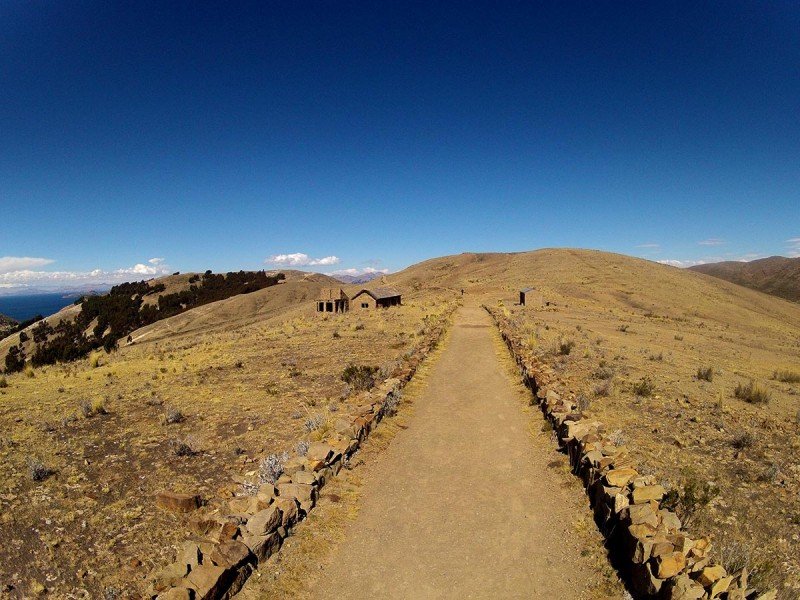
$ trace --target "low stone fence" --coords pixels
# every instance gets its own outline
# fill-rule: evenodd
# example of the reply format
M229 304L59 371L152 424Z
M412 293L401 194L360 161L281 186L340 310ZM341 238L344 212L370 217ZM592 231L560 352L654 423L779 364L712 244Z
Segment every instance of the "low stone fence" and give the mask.
M450 320L451 311L431 326L413 352L405 358L390 377L371 390L357 397L358 405L341 415L333 424L331 433L321 441L311 442L303 455L285 456L277 465L278 476L274 483L252 483L252 493L238 496L201 508L203 501L196 496L164 492L158 495L157 504L165 509L187 513L187 525L194 535L184 545L173 563L151 574L148 597L166 600L214 600L232 598L259 565L279 550L292 528L314 508L320 489L338 473L384 416L393 412L400 397L400 390L413 376L422 360L436 347Z
M731 574L711 557L711 540L706 537L692 540L675 513L660 506L665 491L654 476L641 476L628 448L616 445L606 437L603 423L584 416L577 408L577 404L557 391L558 381L554 371L533 354L502 310L486 307L521 371L524 383L531 390L545 417L552 425L560 447L567 453L574 473L581 478L595 515L595 520L606 539L611 560L636 598L648 599L693 600L718 598L729 600L773 600L778 593L774 590L761 593L748 588L748 571Z

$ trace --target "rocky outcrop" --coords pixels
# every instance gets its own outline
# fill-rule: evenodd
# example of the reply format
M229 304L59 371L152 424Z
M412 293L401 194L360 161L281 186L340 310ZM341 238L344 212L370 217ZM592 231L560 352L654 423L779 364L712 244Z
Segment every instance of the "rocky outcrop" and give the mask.
M487 308L518 365L525 385L530 388L545 417L552 425L560 448L568 455L574 473L580 477L590 499L596 522L607 540L610 557L635 597L644 599L683 600L715 599L746 600L774 597L774 590L762 593L748 587L748 570L732 574L713 560L711 540L707 537L693 538L685 531L679 518L674 512L660 507L665 491L654 476L641 475L629 448L614 444L606 435L603 423L587 418L578 408L577 403L557 392L558 380L553 370L535 356L523 342L513 325L499 309Z

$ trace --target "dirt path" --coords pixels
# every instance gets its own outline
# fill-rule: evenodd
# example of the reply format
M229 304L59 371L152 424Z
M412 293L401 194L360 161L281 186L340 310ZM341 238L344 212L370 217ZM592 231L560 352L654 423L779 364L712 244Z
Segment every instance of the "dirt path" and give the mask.
M525 390L511 379L508 357L486 312L477 307L465 307L457 314L451 338L431 372L406 431L401 431L367 474L358 517L347 528L343 541L334 549L310 596L317 598L576 598L594 596L589 582L597 580L597 563L584 556L590 554L579 540L589 537L587 533L575 535L575 502L563 473L551 468L555 456L544 435L531 435L531 416L525 409Z

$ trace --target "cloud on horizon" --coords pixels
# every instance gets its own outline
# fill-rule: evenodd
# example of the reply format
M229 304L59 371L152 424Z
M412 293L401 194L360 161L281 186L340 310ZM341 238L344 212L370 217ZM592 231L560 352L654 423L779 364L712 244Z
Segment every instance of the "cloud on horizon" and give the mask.
M46 266L55 262L54 259L29 257L19 257L5 256L0 258L0 274L4 274L13 272L29 270Z
M332 271L325 274L335 276L349 275L350 276L358 276L377 273L386 274L389 272L389 269L377 269L370 267L366 267L362 269L354 268L343 269Z
M313 258L304 253L290 253L288 254L279 254L268 257L264 262L268 264L279 266L288 267L325 266L329 266L339 264L340 259L334 255L320 258Z
M785 241L789 246L788 256L791 258L800 258L800 237L791 238Z
M56 261L49 259L2 257L0 261L0 290L20 291L29 288L39 288L53 290L90 285L115 284L138 279L144 279L168 274L172 271L163 258L150 259L146 263L138 263L130 267L109 270L97 269L89 271L47 271L35 268L51 264Z

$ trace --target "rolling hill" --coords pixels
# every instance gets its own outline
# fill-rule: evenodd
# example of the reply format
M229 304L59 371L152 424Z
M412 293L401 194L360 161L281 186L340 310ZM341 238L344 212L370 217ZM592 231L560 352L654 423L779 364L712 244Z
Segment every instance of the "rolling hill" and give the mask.
M734 283L796 302L800 302L800 258L787 258L780 255L748 262L730 261L693 266L691 270L713 276Z

